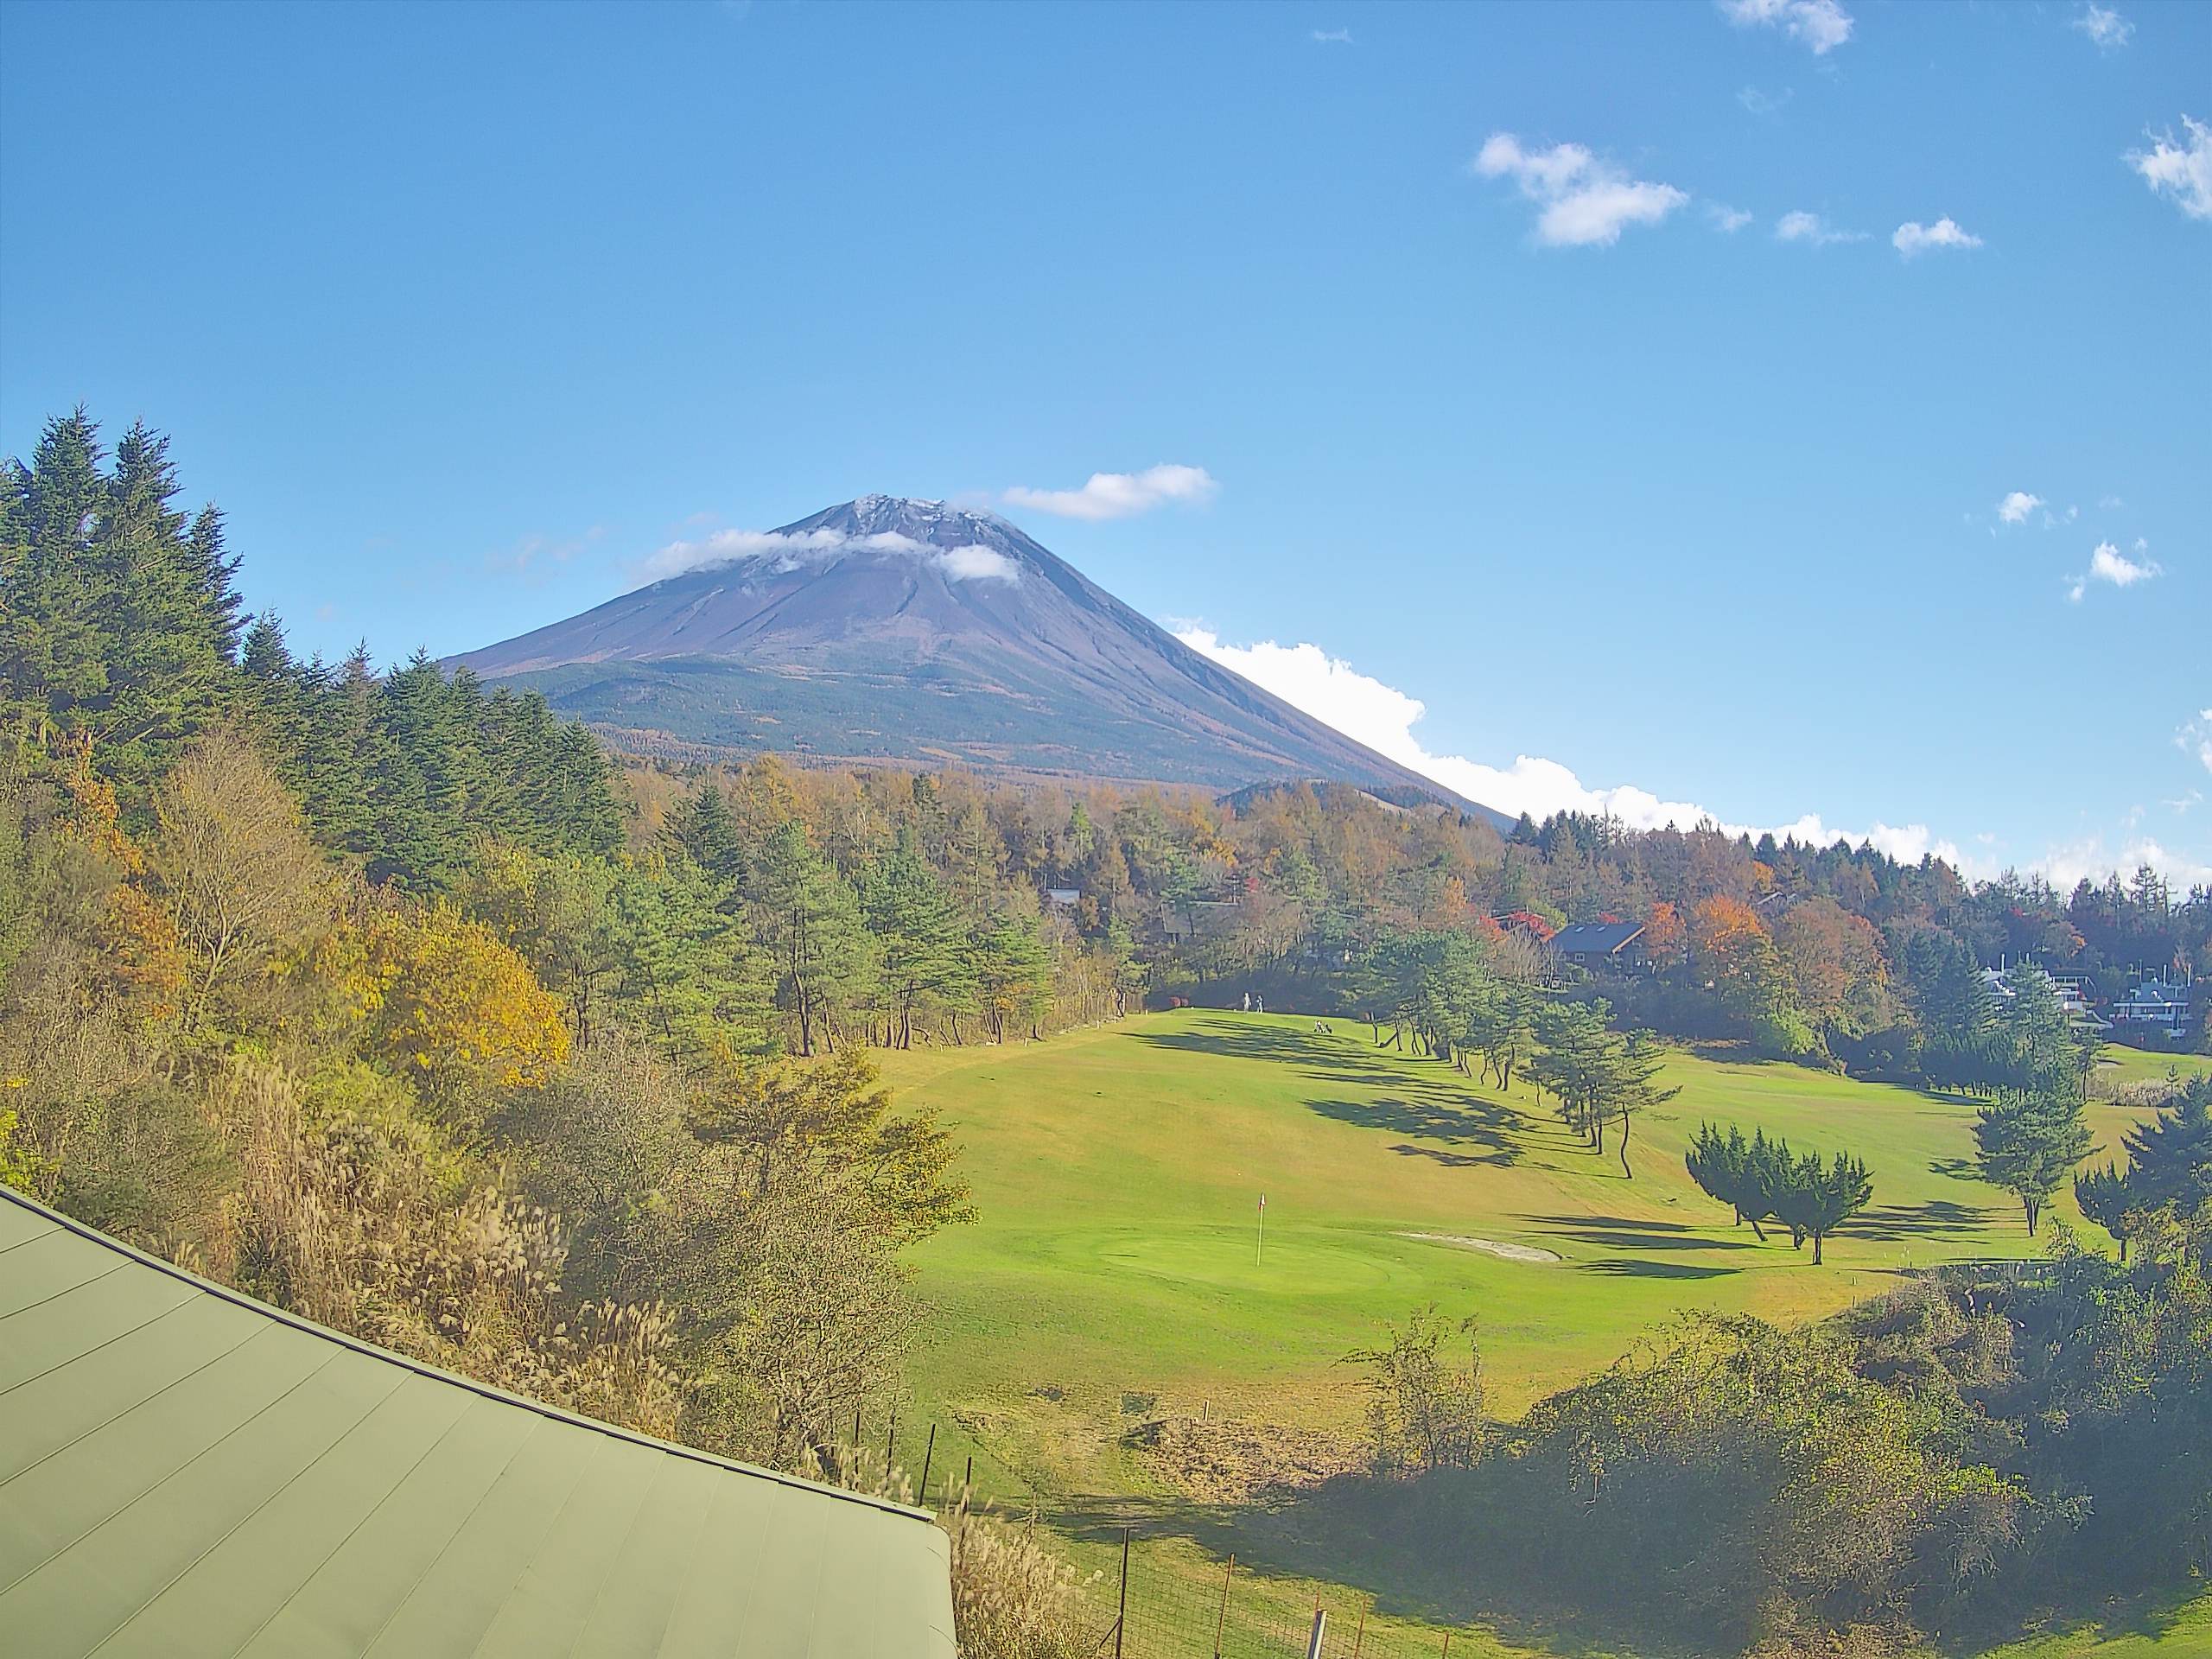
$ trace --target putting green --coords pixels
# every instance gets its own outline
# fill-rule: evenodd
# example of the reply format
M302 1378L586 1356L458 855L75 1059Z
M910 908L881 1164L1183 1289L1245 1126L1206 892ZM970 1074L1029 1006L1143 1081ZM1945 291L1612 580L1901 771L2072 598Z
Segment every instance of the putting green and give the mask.
M1128 1274L1255 1296L1308 1299L1351 1293L1380 1293L1401 1284L1410 1294L1421 1288L1421 1276L1386 1259L1371 1242L1355 1236L1335 1237L1300 1235L1258 1244L1256 1229L1239 1235L1226 1230L1185 1230L1169 1235L1137 1231L1095 1236L1075 1248L1089 1250L1109 1274Z

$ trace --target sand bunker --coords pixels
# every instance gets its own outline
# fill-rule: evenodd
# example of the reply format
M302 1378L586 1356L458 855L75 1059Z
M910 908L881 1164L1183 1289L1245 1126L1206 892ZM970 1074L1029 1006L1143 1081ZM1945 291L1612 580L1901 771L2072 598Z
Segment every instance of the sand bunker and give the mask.
M1563 1259L1559 1254L1541 1248L1473 1236L1421 1232L1408 1232L1399 1235L1407 1238L1489 1254L1505 1260L1535 1263L1556 1263Z

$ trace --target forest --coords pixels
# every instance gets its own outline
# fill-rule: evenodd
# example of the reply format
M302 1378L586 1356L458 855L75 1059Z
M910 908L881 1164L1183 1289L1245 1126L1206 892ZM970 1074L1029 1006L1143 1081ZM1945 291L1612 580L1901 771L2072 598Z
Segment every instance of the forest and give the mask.
M2000 1006L1980 971L2001 958L2110 979L2140 963L2212 969L2212 893L2171 896L2150 872L2060 895L2031 876L1970 885L1939 861L1561 817L1503 836L1477 818L1297 780L1236 795L787 764L678 768L614 755L544 705L431 661L300 658L275 615L249 611L216 508L186 513L163 439L136 426L108 449L82 412L56 419L0 489L0 1179L124 1239L332 1326L474 1377L728 1455L841 1478L841 1425L895 1408L915 1306L901 1249L969 1215L954 1135L880 1085L871 1050L1031 1040L1194 991L1367 1017L1374 1035L1486 1077L1533 1078L1600 1155L1657 1103L1652 1045L1678 1038L1977 1094L1985 1175L2036 1211L2074 1173L2094 1054L2033 970ZM1556 1542L1564 1594L1626 1562L1684 1610L1718 1609L1747 1644L1913 1617L2025 1586L2055 1551L2074 1579L2171 1581L2212 1564L2211 1149L2203 1089L2176 1090L2127 1165L2082 1176L2082 1206L2133 1248L2121 1264L2060 1236L2050 1275L1999 1294L1944 1286L1812 1333L1700 1325L1672 1333L1510 1429L1479 1422L1431 1455L1379 1417L1376 1466L1434 1524L1475 1533L1497 1504L1563 1517L1571 1496L1597 1530ZM1049 1652L1073 1581L1032 1536L961 1512L955 1550L973 1652ZM1716 1124L1703 1183L1740 1216L1819 1242L1864 1201L1864 1165L1732 1149ZM1540 945L1561 921L1643 921L1649 970L1587 983ZM1670 1558L1658 1519L1689 1504L1728 1546ZM1433 1418L1435 1364L1390 1369L1389 1397Z

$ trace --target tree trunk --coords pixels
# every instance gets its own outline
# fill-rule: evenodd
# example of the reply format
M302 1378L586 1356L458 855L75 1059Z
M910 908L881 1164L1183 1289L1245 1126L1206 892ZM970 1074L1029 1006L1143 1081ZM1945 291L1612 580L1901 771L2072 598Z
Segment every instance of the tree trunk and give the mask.
M1823 1264L1823 1255L1824 1232L1816 1231L1812 1235L1814 1245L1813 1265L1819 1266Z

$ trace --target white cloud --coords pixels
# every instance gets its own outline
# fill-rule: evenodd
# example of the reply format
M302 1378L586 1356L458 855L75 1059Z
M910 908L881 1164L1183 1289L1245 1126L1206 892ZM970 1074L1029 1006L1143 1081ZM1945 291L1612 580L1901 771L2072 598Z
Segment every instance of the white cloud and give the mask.
M2016 490L2008 493L1998 505L1996 510L1999 521L2008 525L2018 525L2025 522L2035 512L2046 505L2043 499L2030 493Z
M1707 217L1715 228L1726 234L1733 234L1751 222L1755 215L1746 210L1740 210L1717 202L1707 204Z
M1427 751L1412 730L1426 713L1424 702L1358 671L1311 643L1286 646L1269 640L1249 646L1226 645L1212 631L1193 626L1177 631L1181 641L1346 734L1472 800L1515 816L1526 812L1538 820L1560 810L1611 814L1636 829L1692 828L1715 817L1696 803L1667 800L1634 785L1592 789L1557 761L1523 755L1504 768ZM1936 838L1926 825L1873 825L1865 831L1846 832L1831 828L1815 813L1773 826L1719 825L1728 831L1796 837L1800 842L1828 846L1840 836L1855 844L1866 840L1892 857L1912 862L1929 852L1961 868L1968 864L1955 844Z
M1819 214L1801 210L1794 210L1783 215L1777 222L1775 232L1777 239L1786 242L1803 242L1816 246L1866 240L1865 233L1839 230L1827 224Z
M2071 602L2081 603L2091 582L2101 582L2122 588L2163 575L2162 566L2147 559L2137 560L2121 553L2113 543L2102 542L2094 549L2089 566L2085 574L2072 578L2068 596ZM2139 555L2147 551L2147 543L2139 539L2133 550Z
M2212 772L2212 707L2201 710L2194 720L2183 723L2176 734L2175 744L2187 753L2192 753L2208 772Z
M2008 866L2038 871L2064 890L2086 875L2094 881L2115 869L2128 873L2146 863L2178 887L2212 882L2212 867L2144 836L2123 832L2110 852L2101 835L2047 849L2042 857L2025 864L1999 856L1996 836L1985 833L1973 837L1978 850L1970 854L1921 823L1891 825L1878 822L1865 830L1840 830L1810 813L1787 823L1758 826L1727 823L1694 803L1666 800L1633 785L1593 789L1559 762L1522 755L1503 769L1426 750L1413 730L1427 712L1423 702L1367 675L1310 642L1287 646L1269 641L1246 646L1227 645L1212 631L1192 622L1173 630L1184 643L1356 740L1475 801L1516 816L1524 811L1538 820L1560 810L1611 814L1636 829L1690 828L1707 821L1730 833L1794 837L1802 844L1829 846L1840 837L1855 846L1864 842L1904 863L1933 855L1974 880L1993 877ZM2212 708L2207 708L2177 737L2212 771Z
M634 586L643 586L700 569L749 563L758 566L761 574L781 575L855 552L910 557L935 568L950 582L977 580L1019 581L1020 567L1011 557L985 545L967 545L945 550L889 531L853 538L827 529L798 533L724 530L698 540L677 540L664 546L634 567Z
M698 540L681 539L668 543L639 563L633 572L639 585L645 585L696 569L753 559L779 563L785 569L830 556L846 544L846 538L834 531L818 531L793 535L783 532L724 530Z
M1891 237L1893 245L1902 256L1910 258L1929 249L1946 248L1971 249L1983 246L1982 238L1966 232L1947 215L1929 226L1914 220L1901 225Z
M2185 115L2182 118L2187 145L2177 144L2171 131L2154 136L2151 151L2129 151L2123 159L2143 178L2154 194L2171 194L2186 216L2194 219L2212 219L2212 127Z
M1777 26L1809 48L1815 55L1821 55L1848 41L1853 30L1853 19L1836 0L1718 0L1719 8L1730 22L1738 27Z
M2129 874L2146 865L2177 889L2212 883L2212 866L2186 853L2171 851L2151 836L2121 836L2115 850L2109 850L2103 836L2099 835L2049 849L2032 868L2063 893L2084 880L2097 883L2113 872Z
M1755 116L1765 117L1777 113L1794 98L1794 89L1785 88L1778 94L1770 95L1754 86L1747 85L1738 92L1737 99L1740 105Z
M2108 50L2126 45L2134 32L2134 25L2114 10L2095 4L2090 0L2081 14L2072 20L2070 27L2083 33L2101 49Z
M1552 246L1613 245L1625 226L1656 224L1689 200L1687 194L1669 185L1632 179L1616 164L1599 159L1583 145L1562 143L1548 149L1526 149L1513 134L1493 133L1471 166L1481 177L1512 177L1524 196L1541 206L1535 236L1540 243Z
M949 581L990 581L1019 582L1020 567L1014 560L999 550L982 544L968 544L944 550L936 555L934 559Z
M1310 38L1316 44L1352 44L1352 35L1347 28L1326 31L1316 29L1311 31Z
M1217 483L1204 467L1164 464L1135 474L1096 473L1079 489L1045 490L1018 486L1004 491L1003 499L1007 503L1058 516L1096 521L1127 517L1171 504L1201 504L1217 493Z

